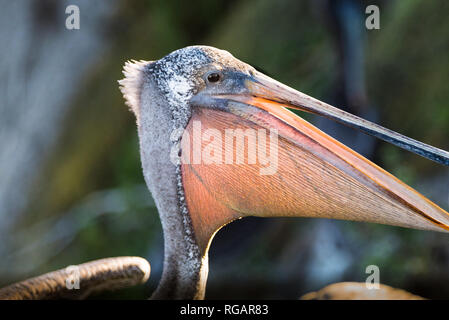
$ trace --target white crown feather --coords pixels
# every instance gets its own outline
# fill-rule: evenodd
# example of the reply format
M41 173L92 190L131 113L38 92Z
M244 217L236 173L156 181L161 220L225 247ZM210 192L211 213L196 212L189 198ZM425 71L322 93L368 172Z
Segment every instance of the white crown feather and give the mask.
M123 68L123 72L124 78L118 81L122 93L125 99L126 103L137 117L139 116L140 96L141 94L144 76L144 69L147 64L148 66L149 61L139 60L141 61L131 60L126 62Z

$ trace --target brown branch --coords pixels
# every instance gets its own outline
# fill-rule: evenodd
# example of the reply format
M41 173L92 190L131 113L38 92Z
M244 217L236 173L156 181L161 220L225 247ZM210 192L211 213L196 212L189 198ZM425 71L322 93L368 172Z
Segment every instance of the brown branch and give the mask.
M0 289L0 300L29 300L52 299L83 299L95 292L124 288L144 283L148 280L150 273L150 265L145 259L138 257L116 257L97 260L75 266L71 266L36 277L19 282Z
M299 299L304 300L425 300L425 298L415 295L401 289L397 289L380 283L378 289L368 289L365 283L351 282L342 282L329 285L318 291L309 293L304 295Z

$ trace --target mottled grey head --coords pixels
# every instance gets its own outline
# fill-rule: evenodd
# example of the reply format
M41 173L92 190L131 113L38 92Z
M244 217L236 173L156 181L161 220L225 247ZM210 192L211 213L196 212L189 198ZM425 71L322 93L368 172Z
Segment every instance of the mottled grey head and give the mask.
M216 82L220 82L220 89L225 93L230 89L235 89L235 85L223 81L223 73L235 71L241 73L248 74L255 69L233 57L229 52L211 47L205 46L190 46L173 52L159 60L151 62L141 61L135 61L127 62L124 69L125 79L119 81L123 95L137 118L141 115L140 101L143 88L147 82L152 82L155 88L165 99L176 125L185 124L190 115L190 109L189 102L192 97L203 90L217 90Z

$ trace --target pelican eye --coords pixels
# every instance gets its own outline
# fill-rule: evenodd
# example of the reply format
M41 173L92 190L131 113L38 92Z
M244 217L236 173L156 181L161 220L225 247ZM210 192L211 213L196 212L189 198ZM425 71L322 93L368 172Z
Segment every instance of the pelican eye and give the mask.
M213 73L208 74L207 78L208 82L212 83L216 83L217 82L221 79L221 75L220 74L216 72L211 72Z

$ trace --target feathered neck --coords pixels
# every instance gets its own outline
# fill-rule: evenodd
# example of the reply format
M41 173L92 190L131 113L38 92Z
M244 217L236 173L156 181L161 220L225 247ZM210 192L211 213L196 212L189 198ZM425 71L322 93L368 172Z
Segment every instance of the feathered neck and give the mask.
M180 164L173 163L170 156L180 139L173 139L173 132L180 123L175 123L167 98L149 72L150 63L141 61L142 62L127 63L124 70L125 78L120 81L121 89L132 111L136 114L143 172L148 187L154 199L160 215L164 236L164 265L162 277L158 287L151 299L204 299L205 288L208 271L208 263L207 254L203 257L196 242L189 213L185 203Z

